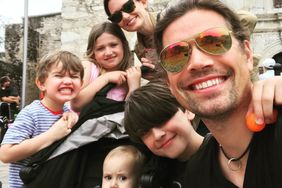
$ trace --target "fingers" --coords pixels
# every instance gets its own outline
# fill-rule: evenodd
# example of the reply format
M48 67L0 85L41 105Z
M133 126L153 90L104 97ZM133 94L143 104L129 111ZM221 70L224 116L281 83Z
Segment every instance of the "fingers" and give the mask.
M155 65L152 63L153 62L145 58L141 58L141 61L142 65L143 65L152 69L155 69Z
M282 101L282 88L278 86L282 84L282 77L274 77L266 80L263 80L255 82L253 88L253 109L258 123L263 123L263 121L267 124L273 123L275 120L273 114L274 103L276 105L281 105Z
M70 129L75 125L78 120L78 115L74 112L68 112L64 113L62 118L65 122L66 120L66 125L68 129Z

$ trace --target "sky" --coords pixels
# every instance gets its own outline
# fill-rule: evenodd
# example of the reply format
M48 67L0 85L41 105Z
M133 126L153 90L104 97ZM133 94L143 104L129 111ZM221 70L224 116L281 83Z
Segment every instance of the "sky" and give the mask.
M7 23L22 23L23 18L24 14L24 4L25 0L0 0L0 24L4 22ZM62 4L62 0L28 0L28 15L31 16L45 14L49 13L60 12L61 10ZM0 37L3 37L3 30L0 30ZM0 51L3 51L3 46L0 46ZM0 29L2 28L1 26Z

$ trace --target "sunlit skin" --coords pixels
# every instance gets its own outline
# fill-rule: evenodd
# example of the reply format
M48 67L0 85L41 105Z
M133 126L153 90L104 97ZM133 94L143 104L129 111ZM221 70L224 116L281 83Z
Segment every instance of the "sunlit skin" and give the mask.
M57 110L61 110L64 103L73 99L78 93L81 87L82 83L80 75L80 73L66 72L61 72L62 68L62 64L60 63L57 65L55 64L51 66L50 71L47 78L46 79L43 83L40 83L37 79L37 85L42 92L44 92L44 98L42 99L42 103L49 108L55 111Z
M136 1L138 0L134 1L136 7L134 11L130 13L128 13L122 12L123 17L121 21L117 24L121 27L127 31L131 32L135 32L136 31L144 34L147 33L149 28L151 28L150 29L153 35L153 25L152 27L146 27L151 24L146 20L150 19L148 13L146 9L147 5L147 0L142 0ZM110 0L108 5L110 13L112 14L116 11L119 11L121 8L128 0Z
M236 41L232 35L232 40L233 44L230 50L226 53L222 55L214 56L201 51L193 45L191 56L184 68L178 73L168 73L168 77L171 89L173 93L181 103L184 106L200 116L210 118L224 117L232 110L236 108L237 104L242 100L250 100L250 91L246 92L246 88L250 86L249 76L248 72L252 69L252 54L250 50L250 46L248 42L243 43L245 46L244 55L238 55L238 51L242 51L237 40ZM190 12L189 12L168 26L164 33L163 38L164 46L168 45L177 41L186 39L198 33L213 27L228 27L222 16L210 11L195 10ZM220 83L209 87L201 89L195 89L197 85L202 84L210 80L216 80ZM210 22L202 22L206 24L199 24L211 15L214 18L208 21ZM235 63L237 62L246 62L244 63ZM186 20L191 20L188 22L184 21Z
M94 48L94 53L97 64L98 62L106 71L110 71L117 70L119 64L122 60L124 56L123 46L121 40L115 36L111 34L107 33L103 33L102 35L97 38L95 47Z
M196 151L200 145L202 141L202 137L197 134L194 130L192 126L189 118L188 114L179 109L177 113L167 122L159 127L155 127L149 130L142 138L142 140L147 147L156 155L171 158L176 158L182 161L186 161L192 153Z
M103 173L102 188L138 188L138 186L136 174L138 174L139 173L135 171L135 160L133 156L129 154L124 154L126 155L114 155L109 158L106 158L103 167Z

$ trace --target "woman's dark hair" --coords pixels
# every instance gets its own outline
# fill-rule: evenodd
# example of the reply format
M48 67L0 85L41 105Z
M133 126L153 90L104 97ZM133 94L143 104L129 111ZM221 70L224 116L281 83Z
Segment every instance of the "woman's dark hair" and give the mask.
M107 15L108 16L112 15L111 14L109 10L109 9L108 5L110 0L104 0L104 9Z
M120 70L126 70L131 64L130 57L131 59L131 54L128 42L121 28L116 24L108 22L104 22L100 24L98 24L93 26L88 38L88 42L86 54L87 58L89 58L89 60L93 62L98 66L100 65L98 64L97 64L94 56L94 50L97 38L101 36L104 33L112 34L113 35L118 38L119 38L122 43L123 47L123 51L124 56L118 68Z

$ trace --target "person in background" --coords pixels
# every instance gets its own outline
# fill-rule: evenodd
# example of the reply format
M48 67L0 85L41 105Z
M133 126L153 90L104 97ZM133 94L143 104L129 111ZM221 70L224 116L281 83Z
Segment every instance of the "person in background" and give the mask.
M0 87L1 85L0 92L0 102L3 102L0 104L1 106L1 115L6 117L11 120L13 119L13 115L17 113L19 108L20 102L20 98L19 93L16 87L13 85L11 80L9 76L4 76L0 78Z
M116 86L108 92L107 97L108 98L118 101L123 101L134 90L140 86L141 76L141 70L139 66L132 66L130 59L130 52L127 39L120 27L115 24L109 22L105 22L100 24L94 25L89 35L86 55L89 60L82 61L84 68L85 75L84 75L82 88L78 95L71 102L72 109L79 112L85 105L91 101L98 91L99 91L105 86L110 83L116 84Z
M185 187L261 187L281 187L281 175L282 166L276 164L281 164L282 154L281 145L282 141L281 112L280 108L276 109L278 114L276 123L265 127L261 132L255 133L247 128L246 117L248 117L253 95L252 90L253 84L250 77L250 72L253 67L253 55L248 33L241 24L236 14L226 6L218 1L201 0L185 1L169 9L156 27L155 36L156 46L160 55L162 67L166 70L169 87L181 105L199 116L204 122L212 134L207 136L204 145L190 158L185 175ZM270 95L278 105L282 103L278 98L282 92L278 85L282 84L281 76L269 79L276 88ZM265 120L254 118L253 126L260 126L270 120ZM274 111L272 108L269 119L273 119Z
M264 80L268 78L274 77L275 76L273 68L276 63L274 59L270 58L267 58L262 62L261 67L263 69L263 73L261 74L259 74L259 78L260 80Z
M103 173L102 188L140 188L140 178L142 171L144 165L145 157L135 146L131 145L123 145L115 148L110 151L105 158L103 165Z
M276 63L273 67L274 71L274 74L277 76L281 76L282 74L281 75L282 69L282 65L280 63Z
M19 172L23 164L22 160L32 155L42 149L50 145L70 133L72 128L78 119L78 115L74 112L70 112L65 103L73 99L78 93L82 84L82 79L84 72L82 64L78 57L71 53L66 51L59 51L45 55L39 62L37 69L36 83L38 87L44 94L44 98L41 100L35 100L29 105L22 109L11 126L8 129L1 144L0 151L0 160L5 163L11 163L9 169L9 188L19 188L24 185L19 176Z

